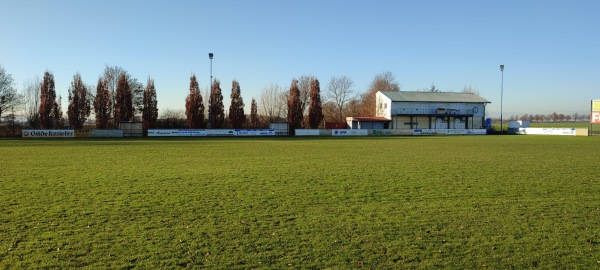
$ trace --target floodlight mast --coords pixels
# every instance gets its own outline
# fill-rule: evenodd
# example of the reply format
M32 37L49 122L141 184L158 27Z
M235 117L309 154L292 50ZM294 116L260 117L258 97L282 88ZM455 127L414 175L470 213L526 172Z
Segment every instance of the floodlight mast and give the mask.
M209 110L209 128L212 129L213 127L212 106L213 108L212 104L213 100L212 101L213 95L213 86L212 65L213 53L209 53L210 65L210 83Z
M502 64L501 63L500 68L502 74L501 83L501 110L500 114L501 128L501 133L503 130L503 77L504 65Z

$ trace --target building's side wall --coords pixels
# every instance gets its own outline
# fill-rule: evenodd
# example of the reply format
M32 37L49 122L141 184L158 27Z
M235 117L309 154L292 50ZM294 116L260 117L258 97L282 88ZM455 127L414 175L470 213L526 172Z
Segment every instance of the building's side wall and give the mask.
M392 107L393 105L391 99L381 93L382 92L377 92L376 95L376 116L379 117L383 117L389 119L391 119L392 113Z

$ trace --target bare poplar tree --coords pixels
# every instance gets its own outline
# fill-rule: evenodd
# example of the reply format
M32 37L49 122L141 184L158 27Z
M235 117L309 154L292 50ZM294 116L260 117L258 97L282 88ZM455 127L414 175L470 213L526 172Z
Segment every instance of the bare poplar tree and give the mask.
M103 74L104 84L106 88L109 92L111 100L111 104L114 105L116 104L116 92L118 84L119 79L124 73L127 77L127 72L122 67L116 66L112 66L106 65ZM119 119L116 119L116 115L113 107L111 107L110 115L115 116L112 125L116 127L118 123Z
M343 122L343 113L344 107L347 102L352 99L353 92L352 88L354 84L352 80L344 75L340 77L332 77L329 83L328 88L328 98L332 101L335 106L336 110L336 121Z
M280 98L282 91L281 87L276 84L270 83L269 85L265 86L262 90L260 98L260 104L261 112L260 114L265 116L269 122L273 122L278 120L281 117Z
M168 108L164 108L166 109L161 110L160 116L159 116L161 124L161 128L185 128L186 124L185 116L185 112L182 110Z
M59 95L57 98L58 101L54 103L54 110L56 113L54 119L53 128L57 129L66 127L65 126L65 119L63 115L62 106L62 97Z
M288 108L289 110L288 103L290 95L290 91L282 91L279 96L278 99L278 111L280 116L279 118L280 120L284 120L287 118L288 114Z
M35 128L39 128L40 119L39 115L40 97L40 90L41 80L39 76L35 76L33 79L25 81L23 85L23 92L22 94L24 98L24 108L25 116L30 127Z
M464 93L470 93L474 94L479 95L479 91L471 85L465 85L462 90L461 92Z
M19 107L22 103L22 96L19 94L14 86L14 80L11 74L6 73L6 71L3 66L0 66L0 121L2 116L3 112L11 110L14 110L14 107Z
M302 75L298 80L298 87L300 92L300 96L301 106L305 115L308 111L308 107L310 102L310 89L312 81L316 79L314 76L310 75Z
M128 81L131 91L132 94L133 112L134 117L143 113L143 100L144 96L145 86L135 78L128 76Z

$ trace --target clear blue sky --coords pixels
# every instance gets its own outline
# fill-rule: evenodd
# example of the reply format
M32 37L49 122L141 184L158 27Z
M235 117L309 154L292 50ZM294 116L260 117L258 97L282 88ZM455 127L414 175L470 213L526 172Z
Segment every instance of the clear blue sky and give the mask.
M202 89L209 86L210 64L207 53L214 52L213 75L220 80L225 99L228 104L232 79L240 81L243 99L248 106L252 97L259 99L261 90L272 81L288 90L292 79L304 75L315 75L321 82L323 93L331 76L347 76L354 80L356 93L365 91L375 74L391 70L404 91L413 91L430 87L433 83L440 90L460 91L466 84L476 88L482 96L493 102L488 107L489 116L499 116L501 73L498 66L504 63L504 115L557 112L566 114L589 112L590 99L600 99L600 1L507 0L497 1L434 0L414 1L286 0L260 1L190 1L36 0L0 0L0 23L2 27L0 43L0 64L13 76L20 90L24 80L43 75L46 69L54 73L57 91L66 107L67 92L74 73L79 72L86 83L95 85L105 65L119 65L143 83L150 75L156 82L159 108L183 109L191 73L197 74Z

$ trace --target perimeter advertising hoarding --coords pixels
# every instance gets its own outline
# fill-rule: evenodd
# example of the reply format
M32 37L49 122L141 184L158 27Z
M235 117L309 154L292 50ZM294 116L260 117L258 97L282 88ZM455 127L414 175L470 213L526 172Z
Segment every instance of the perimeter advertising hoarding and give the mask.
M600 112L592 112L590 120L591 120L591 123L596 124L600 124Z
M591 104L592 109L590 117L590 121L591 123L600 124L600 100L592 100L592 106Z
M592 111L596 112L600 112L600 100L592 100Z
M320 134L320 130L318 129L296 129L295 132L295 136L319 136Z
M257 129L255 130L235 130L236 132L236 136L275 136L275 130L273 129Z
M22 130L22 137L25 138L60 138L75 137L75 131L73 130Z
M413 135L486 135L487 130L483 129L414 129L413 131Z
M170 137L189 136L206 136L206 133L202 130L187 130L167 129L149 129L148 132L148 136L151 137Z
M529 135L554 135L571 136L575 136L577 135L576 130L575 128L521 128L517 129L516 134Z
M246 130L218 129L220 130L212 129L214 130L209 129L203 130L205 129L148 129L148 137L189 137L212 136L275 136L275 129L266 129Z
M335 136L368 136L369 129L333 129L332 131L332 135Z

